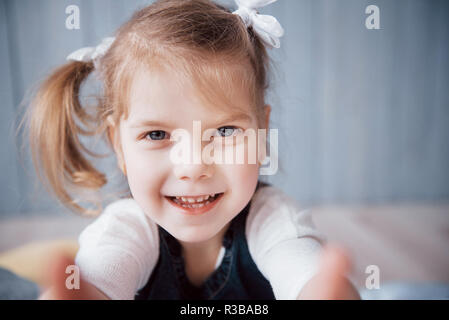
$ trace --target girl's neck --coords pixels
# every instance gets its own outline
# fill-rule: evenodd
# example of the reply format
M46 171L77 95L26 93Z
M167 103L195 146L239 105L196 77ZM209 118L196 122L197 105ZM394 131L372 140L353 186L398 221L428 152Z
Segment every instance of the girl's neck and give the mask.
M209 240L193 243L180 241L182 248L182 254L184 259L186 275L192 284L199 287L210 275L215 270L215 266L222 244L223 238L230 225L230 221L222 230Z
M222 246L223 238L230 225L231 222L228 222L216 235L209 239L205 241L199 242L186 242L178 240L181 244L182 250L183 255L187 254L191 255L193 254L198 255L200 254L204 256L205 254L219 250Z

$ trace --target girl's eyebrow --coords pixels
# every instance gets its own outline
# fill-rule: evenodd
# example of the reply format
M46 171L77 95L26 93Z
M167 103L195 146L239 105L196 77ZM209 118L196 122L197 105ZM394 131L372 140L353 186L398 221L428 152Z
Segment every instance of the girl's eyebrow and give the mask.
M245 121L250 122L252 121L252 117L245 113L241 112L240 113L236 113L218 120L216 126L220 125L218 124L223 124L228 122L239 121Z
M174 127L174 126L164 122L156 120L140 120L135 122L135 123L130 125L130 128L153 127L162 127L167 128ZM223 124L235 121L245 121L250 122L252 121L252 117L245 113L236 113L229 116L224 117L220 119L216 122L215 127L221 125L219 124Z
M130 128L152 127L169 127L171 126L166 123L161 121L153 120L141 120L137 121L133 124L130 125Z

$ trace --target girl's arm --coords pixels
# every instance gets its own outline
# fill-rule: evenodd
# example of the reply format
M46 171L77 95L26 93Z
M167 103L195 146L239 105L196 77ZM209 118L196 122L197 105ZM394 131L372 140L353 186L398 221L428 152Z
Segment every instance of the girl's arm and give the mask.
M74 262L60 254L56 254L52 261L49 270L47 290L41 295L39 299L91 299L98 300L109 299L128 300L133 299L138 290L146 284L157 262L159 253L159 236L156 224L148 219L133 199L122 199L109 205L100 216L81 233L79 239L80 246ZM80 283L80 289L67 289L65 283L70 274L65 273L68 265L76 265L79 271Z
M250 254L261 272L270 283L276 299L285 299L310 298L315 295L319 299L329 295L324 291L318 292L320 288L332 291L334 282L338 288L348 288L342 291L349 292L353 287L344 277L345 273L338 269L321 268L322 265L329 266L327 257L336 255L323 255L320 264L320 254L324 252L335 253L335 249L322 250L322 246L325 242L323 235L318 232L313 224L309 210L301 210L294 200L275 187L270 186L258 189L252 200L250 211L246 223L246 235ZM333 262L340 263L342 259L329 259ZM339 279L329 283L328 279ZM342 277L334 277L335 272ZM354 288L353 292L357 293Z
M125 300L133 300L138 290L146 284L157 262L159 254L159 238L157 225L147 217L133 199L122 199L109 205L99 217L80 234L79 241L80 247L76 256L75 261L84 280L112 299Z

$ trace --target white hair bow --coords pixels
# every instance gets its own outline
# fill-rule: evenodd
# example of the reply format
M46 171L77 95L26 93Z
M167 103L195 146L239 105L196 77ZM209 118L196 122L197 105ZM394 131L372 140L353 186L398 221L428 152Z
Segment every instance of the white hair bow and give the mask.
M247 27L252 26L254 30L266 44L276 48L280 48L280 42L279 38L283 36L284 32L282 27L275 17L268 15L262 15L258 14L257 9L277 1L278 0L235 0L239 8L232 14L238 14L242 19Z
M108 37L103 39L99 45L95 47L85 47L77 50L71 53L66 59L68 60L88 62L89 61L93 61L96 69L98 66L98 61L107 51L113 43L115 39L114 37Z

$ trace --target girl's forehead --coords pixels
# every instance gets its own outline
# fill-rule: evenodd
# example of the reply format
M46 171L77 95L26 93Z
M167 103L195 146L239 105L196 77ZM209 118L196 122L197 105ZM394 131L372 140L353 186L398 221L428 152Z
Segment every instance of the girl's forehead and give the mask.
M175 116L174 112L179 112L186 111L214 115L221 115L241 113L245 113L251 116L253 112L251 97L247 90L237 84L238 82L231 84L221 84L213 80L197 82L194 77L190 77L168 70L155 70L139 69L133 77L130 93L129 115L132 117L151 113L155 115L170 115Z

